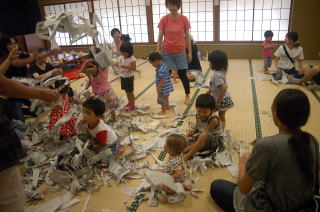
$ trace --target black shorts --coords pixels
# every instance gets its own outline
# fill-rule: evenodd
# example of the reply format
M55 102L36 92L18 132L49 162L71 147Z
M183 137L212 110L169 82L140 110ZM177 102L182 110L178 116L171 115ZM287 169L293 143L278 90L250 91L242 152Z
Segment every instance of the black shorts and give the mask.
M127 78L121 78L121 89L129 92L133 92L134 90L134 76Z

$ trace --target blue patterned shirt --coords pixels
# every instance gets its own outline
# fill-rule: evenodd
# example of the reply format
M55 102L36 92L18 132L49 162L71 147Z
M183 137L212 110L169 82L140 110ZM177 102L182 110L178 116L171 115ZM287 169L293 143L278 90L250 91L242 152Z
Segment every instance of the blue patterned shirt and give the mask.
M165 82L162 87L160 94L163 95L167 95L174 90L173 87L172 81L171 80L171 76L169 70L170 70L168 66L164 63L161 63L156 69L156 86L159 87L160 85L160 81L163 79L165 79Z

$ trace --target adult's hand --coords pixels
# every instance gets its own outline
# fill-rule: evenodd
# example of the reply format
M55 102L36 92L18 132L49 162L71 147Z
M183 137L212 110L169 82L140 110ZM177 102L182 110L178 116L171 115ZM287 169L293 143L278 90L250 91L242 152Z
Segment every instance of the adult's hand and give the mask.
M59 99L59 95L58 92L57 92L53 90L46 89L42 89L41 91L41 95L40 99L47 102L54 102L58 100Z
M17 58L19 54L18 47L15 47L15 48L11 50L8 56L8 58L10 61L11 63L12 59Z

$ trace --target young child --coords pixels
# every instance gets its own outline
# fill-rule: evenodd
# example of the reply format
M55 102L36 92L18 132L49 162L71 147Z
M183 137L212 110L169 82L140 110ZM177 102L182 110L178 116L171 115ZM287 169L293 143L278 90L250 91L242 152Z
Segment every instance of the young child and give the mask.
M120 55L119 62L117 63L113 63L114 66L118 66L120 68L119 73L119 75L121 79L121 89L125 91L128 99L128 103L125 107L125 109L130 111L135 110L135 105L134 84L134 72L137 71L136 68L136 59L133 55L134 52L132 44L129 42L123 42L120 47L121 57Z
M164 63L163 62L161 56L159 52L153 52L149 54L148 59L150 63L154 67L156 68L156 86L158 97L157 96L157 101L161 106L161 111L157 114L162 115L166 113L167 112L165 111L170 109L169 104L169 96L172 91L173 93L173 87L169 70L170 70L168 66Z
M273 32L270 30L266 31L265 31L264 35L265 39L266 40L262 42L263 51L264 65L264 73L267 74L269 73L269 68L271 67L272 61L272 52L273 46L272 44Z
M225 129L226 122L225 119L225 114L227 110L231 108L234 104L230 95L228 91L227 92L228 86L227 81L225 76L227 71L228 65L228 60L227 56L224 52L220 50L216 50L216 51L210 53L208 57L208 59L210 63L211 69L215 71L213 77L211 78L209 91L206 93L213 95L213 96L215 100L215 110L219 111L218 115L219 115L223 129Z
M197 113L196 118L196 124L195 129L189 132L186 139L192 143L192 144L186 147L183 152L186 154L183 157L184 161L188 160L196 153L200 151L204 151L208 150L212 151L216 151L218 147L220 151L224 151L223 135L223 131L219 117L214 113L215 105L215 101L213 96L209 94L202 94L197 97L196 103L196 109Z
M105 105L103 101L96 97L91 97L84 102L82 106L83 106L83 118L82 122L86 125L89 132L91 136L95 138L95 141L93 145L93 149L98 152L107 146L111 149L112 153L112 157L107 157L101 161L104 163L107 163L113 158L117 155L119 147L119 140L115 132L102 120L105 109Z
M175 182L179 182L184 183L187 174L186 171L186 165L184 161L183 160L183 151L185 148L187 144L186 138L180 135L176 134L172 134L167 137L166 142L163 150L169 154L169 158L165 165L164 171L169 174L173 177ZM163 187L163 189L167 194L171 194L175 193L173 190L167 187ZM184 185L185 190L191 190L191 186L189 185Z
M82 66L81 68L81 72L85 73L89 79L92 90L95 95L103 100L106 106L106 109L110 111L112 120L114 123L116 120L116 115L115 111L118 106L118 99L110 84L108 80L108 68L101 68L98 64L94 62L94 57L92 53L93 52L90 52L89 57L90 59L86 60ZM95 51L98 53L101 51L98 47Z
M54 126L58 120L62 118L67 114L68 114L71 109L73 102L74 104L74 98L73 100L74 94L73 90L70 86L69 80L65 78L64 78L57 80L54 84L54 88L59 89L60 98L62 103L54 107L51 112L49 122L49 126L48 126L50 134L52 134ZM61 126L59 134L60 134L60 137L65 136L71 136L76 134L76 131L75 126L77 121L77 117L76 115L72 115L72 116L66 123Z

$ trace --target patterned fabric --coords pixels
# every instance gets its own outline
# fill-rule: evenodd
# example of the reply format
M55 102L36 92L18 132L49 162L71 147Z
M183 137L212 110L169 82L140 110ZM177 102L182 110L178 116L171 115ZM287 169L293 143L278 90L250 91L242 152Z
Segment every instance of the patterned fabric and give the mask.
M115 111L119 104L119 100L117 96L111 87L110 89L101 94L95 95L105 103L106 111L107 113L113 111Z
M223 136L222 135L223 131L221 124L221 123L218 124L220 125L216 127L216 128L209 132L207 130L209 123L213 118L218 118L220 122L220 120L218 116L214 113L212 113L211 116L209 116L207 120L203 121L198 117L200 116L196 116L196 127L199 131L200 132L206 132L214 136L219 135Z
M182 169L182 173L181 178L176 180L177 181L184 181L186 177L186 164L185 164L182 159L183 155L182 152L180 155L172 157L170 156L165 166L165 167L164 171L169 174L171 175L174 174L174 170L177 169Z
M62 104L54 107L50 115L49 125L48 127L51 135L54 126L56 122L70 111L71 107L70 100L71 102L71 97L70 97L66 94L61 94ZM77 119L77 115L73 115L70 120L63 124L60 130L60 135L65 136L74 135L76 132L75 127Z
M96 76L90 75L90 82L92 89L92 91L96 94L101 94L105 92L111 88L110 84L108 81L108 68L98 68L98 72Z
M160 85L160 81L164 79L165 79L165 83L162 86L162 88L160 94L162 95L166 95L171 94L169 93L173 91L173 86L172 84L171 77L168 66L164 63L161 63L156 69L156 86L159 87Z
M234 104L230 96L225 96L221 102L220 109L218 110L222 111L225 111L233 107Z

